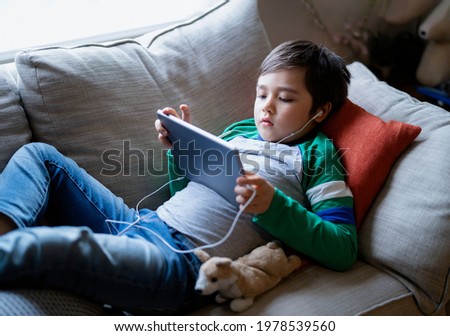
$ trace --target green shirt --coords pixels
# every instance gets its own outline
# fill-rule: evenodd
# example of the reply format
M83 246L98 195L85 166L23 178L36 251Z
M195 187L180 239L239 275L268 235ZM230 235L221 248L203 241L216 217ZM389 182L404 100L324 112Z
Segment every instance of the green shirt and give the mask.
M338 154L331 141L322 132L313 132L299 143L291 145L301 154L301 165L298 178L298 187L304 195L304 199L295 199L282 192L284 185L275 185L275 194L268 210L264 213L253 216L253 222L276 239L302 254L329 268L342 271L351 268L356 259L357 253L357 238L353 210L353 197L345 182L345 170L340 163ZM240 138L256 140L260 139L253 119L248 119L233 124L224 131L223 138L228 141L233 141ZM169 152L169 173L170 179L178 178L177 169L173 163L173 159ZM187 181L183 180L171 183L171 192L174 193L182 189L187 185Z

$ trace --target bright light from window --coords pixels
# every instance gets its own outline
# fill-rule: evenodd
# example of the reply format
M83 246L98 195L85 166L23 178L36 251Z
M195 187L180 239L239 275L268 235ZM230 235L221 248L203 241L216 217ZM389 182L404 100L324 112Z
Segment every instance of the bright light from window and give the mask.
M207 10L220 1L216 0L69 0L0 0L0 54L18 49L55 44L61 44L68 41L86 41L92 38L94 42L98 42L101 35L104 40L118 32L138 30L142 28L161 25L187 19Z

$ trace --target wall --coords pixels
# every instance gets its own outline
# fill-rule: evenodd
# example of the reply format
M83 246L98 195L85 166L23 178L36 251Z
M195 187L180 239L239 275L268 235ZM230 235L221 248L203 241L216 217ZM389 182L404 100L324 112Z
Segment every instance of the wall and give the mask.
M367 57L365 48L367 36L365 35L364 30L375 32L388 30L383 16L386 10L386 1L364 0L281 0L258 0L259 8L261 18L266 27L268 36L274 46L285 40L297 38L306 39L327 45L349 61L357 59L364 61ZM350 25L353 29L347 30L346 25ZM358 29L359 25L366 29ZM317 13L316 18L313 12ZM392 31L391 26L388 31Z

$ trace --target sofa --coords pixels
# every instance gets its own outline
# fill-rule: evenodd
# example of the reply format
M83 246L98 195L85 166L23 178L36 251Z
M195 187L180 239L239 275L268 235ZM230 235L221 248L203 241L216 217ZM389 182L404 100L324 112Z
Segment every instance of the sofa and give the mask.
M204 14L181 24L126 40L69 47L51 47L18 52L14 63L0 66L0 172L4 168L9 158L21 145L34 141L52 144L75 161L133 207L141 198L167 182L166 154L157 140L153 125L158 108L185 103L191 105L193 124L217 135L230 123L252 116L256 73L261 61L273 47L268 26L261 16L261 5L267 5L268 1L246 0L231 0L222 2ZM258 297L254 305L240 314L247 315L449 315L450 306L450 114L441 108L418 100L377 79L363 63L353 60L349 66L352 77L348 100L384 125L391 121L420 127L420 133L413 136L391 159L377 189L371 188L372 175L390 154L383 152L364 177L361 195L372 195L363 212L358 230L359 256L351 270L343 272L333 271L311 262L285 279L273 289ZM100 315L125 313L57 289L22 288L11 286L0 289L0 315ZM227 305L211 304L193 312L194 315L233 315ZM167 187L142 205L154 209L170 196ZM397 134L388 133L385 138L366 136L357 140L376 144L389 140L397 144ZM362 157L356 162L365 163L366 159ZM332 122L326 127L336 130Z

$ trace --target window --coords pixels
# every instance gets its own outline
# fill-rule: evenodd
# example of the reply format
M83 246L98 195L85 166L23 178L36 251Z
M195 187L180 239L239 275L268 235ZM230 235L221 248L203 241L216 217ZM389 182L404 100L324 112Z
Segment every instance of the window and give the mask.
M89 42L101 42L129 37L135 37L153 29L155 29L184 20L199 14L213 7L220 0L77 0L0 0L0 62L7 62L12 60L16 51L20 49L52 45L71 45Z

